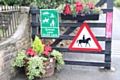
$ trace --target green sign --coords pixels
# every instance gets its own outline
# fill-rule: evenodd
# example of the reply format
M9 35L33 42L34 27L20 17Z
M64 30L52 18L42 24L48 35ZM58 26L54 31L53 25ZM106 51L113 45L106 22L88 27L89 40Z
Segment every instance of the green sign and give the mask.
M54 38L59 37L59 18L58 11L54 9L41 9L40 12L40 18L41 32L41 36L44 37L56 37Z

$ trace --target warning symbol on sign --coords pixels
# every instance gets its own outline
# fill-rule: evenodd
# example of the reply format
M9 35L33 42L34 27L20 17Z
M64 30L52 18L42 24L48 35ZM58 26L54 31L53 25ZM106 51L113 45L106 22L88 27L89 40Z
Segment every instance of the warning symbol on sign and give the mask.
M87 51L100 52L102 49L97 40L94 36L87 23L83 23L78 32L74 38L72 42L69 47L70 50L76 50Z

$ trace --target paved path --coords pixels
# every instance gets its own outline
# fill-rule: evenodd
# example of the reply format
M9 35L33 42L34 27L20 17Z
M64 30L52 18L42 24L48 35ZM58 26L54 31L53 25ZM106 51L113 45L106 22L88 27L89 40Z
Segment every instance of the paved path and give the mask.
M63 66L61 71L59 73L55 72L56 73L52 76L48 78L40 79L42 80L120 80L119 73L120 75L120 64L117 62L120 60L120 56L112 56L112 66L116 68L116 71L115 72L109 71L103 71L101 70L97 67L92 67L78 66L71 66L67 65ZM12 80L27 80L25 76L23 75L25 74L20 74L15 78ZM38 80L39 80L39 79L35 79Z

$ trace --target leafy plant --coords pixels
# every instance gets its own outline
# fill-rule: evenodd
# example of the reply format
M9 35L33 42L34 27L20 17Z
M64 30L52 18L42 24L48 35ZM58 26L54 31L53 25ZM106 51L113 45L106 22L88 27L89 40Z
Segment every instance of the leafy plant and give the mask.
M24 62L23 58L27 58L26 53L25 55L26 51L24 50L23 50L19 53L18 54L18 55L15 60L12 66L21 67L23 67L25 62Z
M32 49L36 52L34 53L41 54L44 50L44 45L43 45L41 40L40 40L38 36L35 36L35 39L33 43L32 44Z
M48 59L44 57L40 57L37 56L29 58L28 65L30 65L26 68L28 69L27 75L29 76L28 79L30 80L34 79L35 76L40 76L40 78L42 73L43 74L45 74L46 71L44 69L43 61ZM41 74L40 74L40 73L41 73Z
M53 51L51 46L45 46L41 41L38 36L36 36L34 41L32 45L32 48L27 49L26 51L24 50L21 51L16 58L14 64L13 62L13 66L19 67L23 67L24 65L26 68L26 70L28 77L29 80L35 79L33 78L37 76L41 77L41 75L45 74L46 71L44 67L45 67L45 63L44 65L45 60L50 59L52 57L54 57L56 59L56 63L57 69L61 69L60 68L64 63L62 56L62 55L59 51L55 50L54 49Z
M93 14L95 14L104 13L99 9L101 8L97 7L95 9L94 7Z
M56 66L58 70L60 69L63 64L64 66L64 62L62 53L56 50L54 50L51 52L51 56L52 55L56 57Z

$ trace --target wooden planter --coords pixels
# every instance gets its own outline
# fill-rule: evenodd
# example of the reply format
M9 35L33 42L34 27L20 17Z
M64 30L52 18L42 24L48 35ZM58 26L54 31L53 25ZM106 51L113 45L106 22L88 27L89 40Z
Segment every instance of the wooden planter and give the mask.
M76 15L70 14L65 14L61 13L60 15L62 20L76 20L80 21L89 20L99 20L99 14L95 14L83 15L78 15L80 14Z
M55 57L50 58L52 59L48 59L44 61L44 64L45 68L44 68L46 72L45 74L41 75L42 77L41 78L44 78L52 76L54 74L55 64L56 60ZM26 59L23 59L25 60L25 70L27 77L28 75L27 76L28 69L27 71L28 64L26 63L30 60ZM40 78L39 76L35 76L35 78Z

